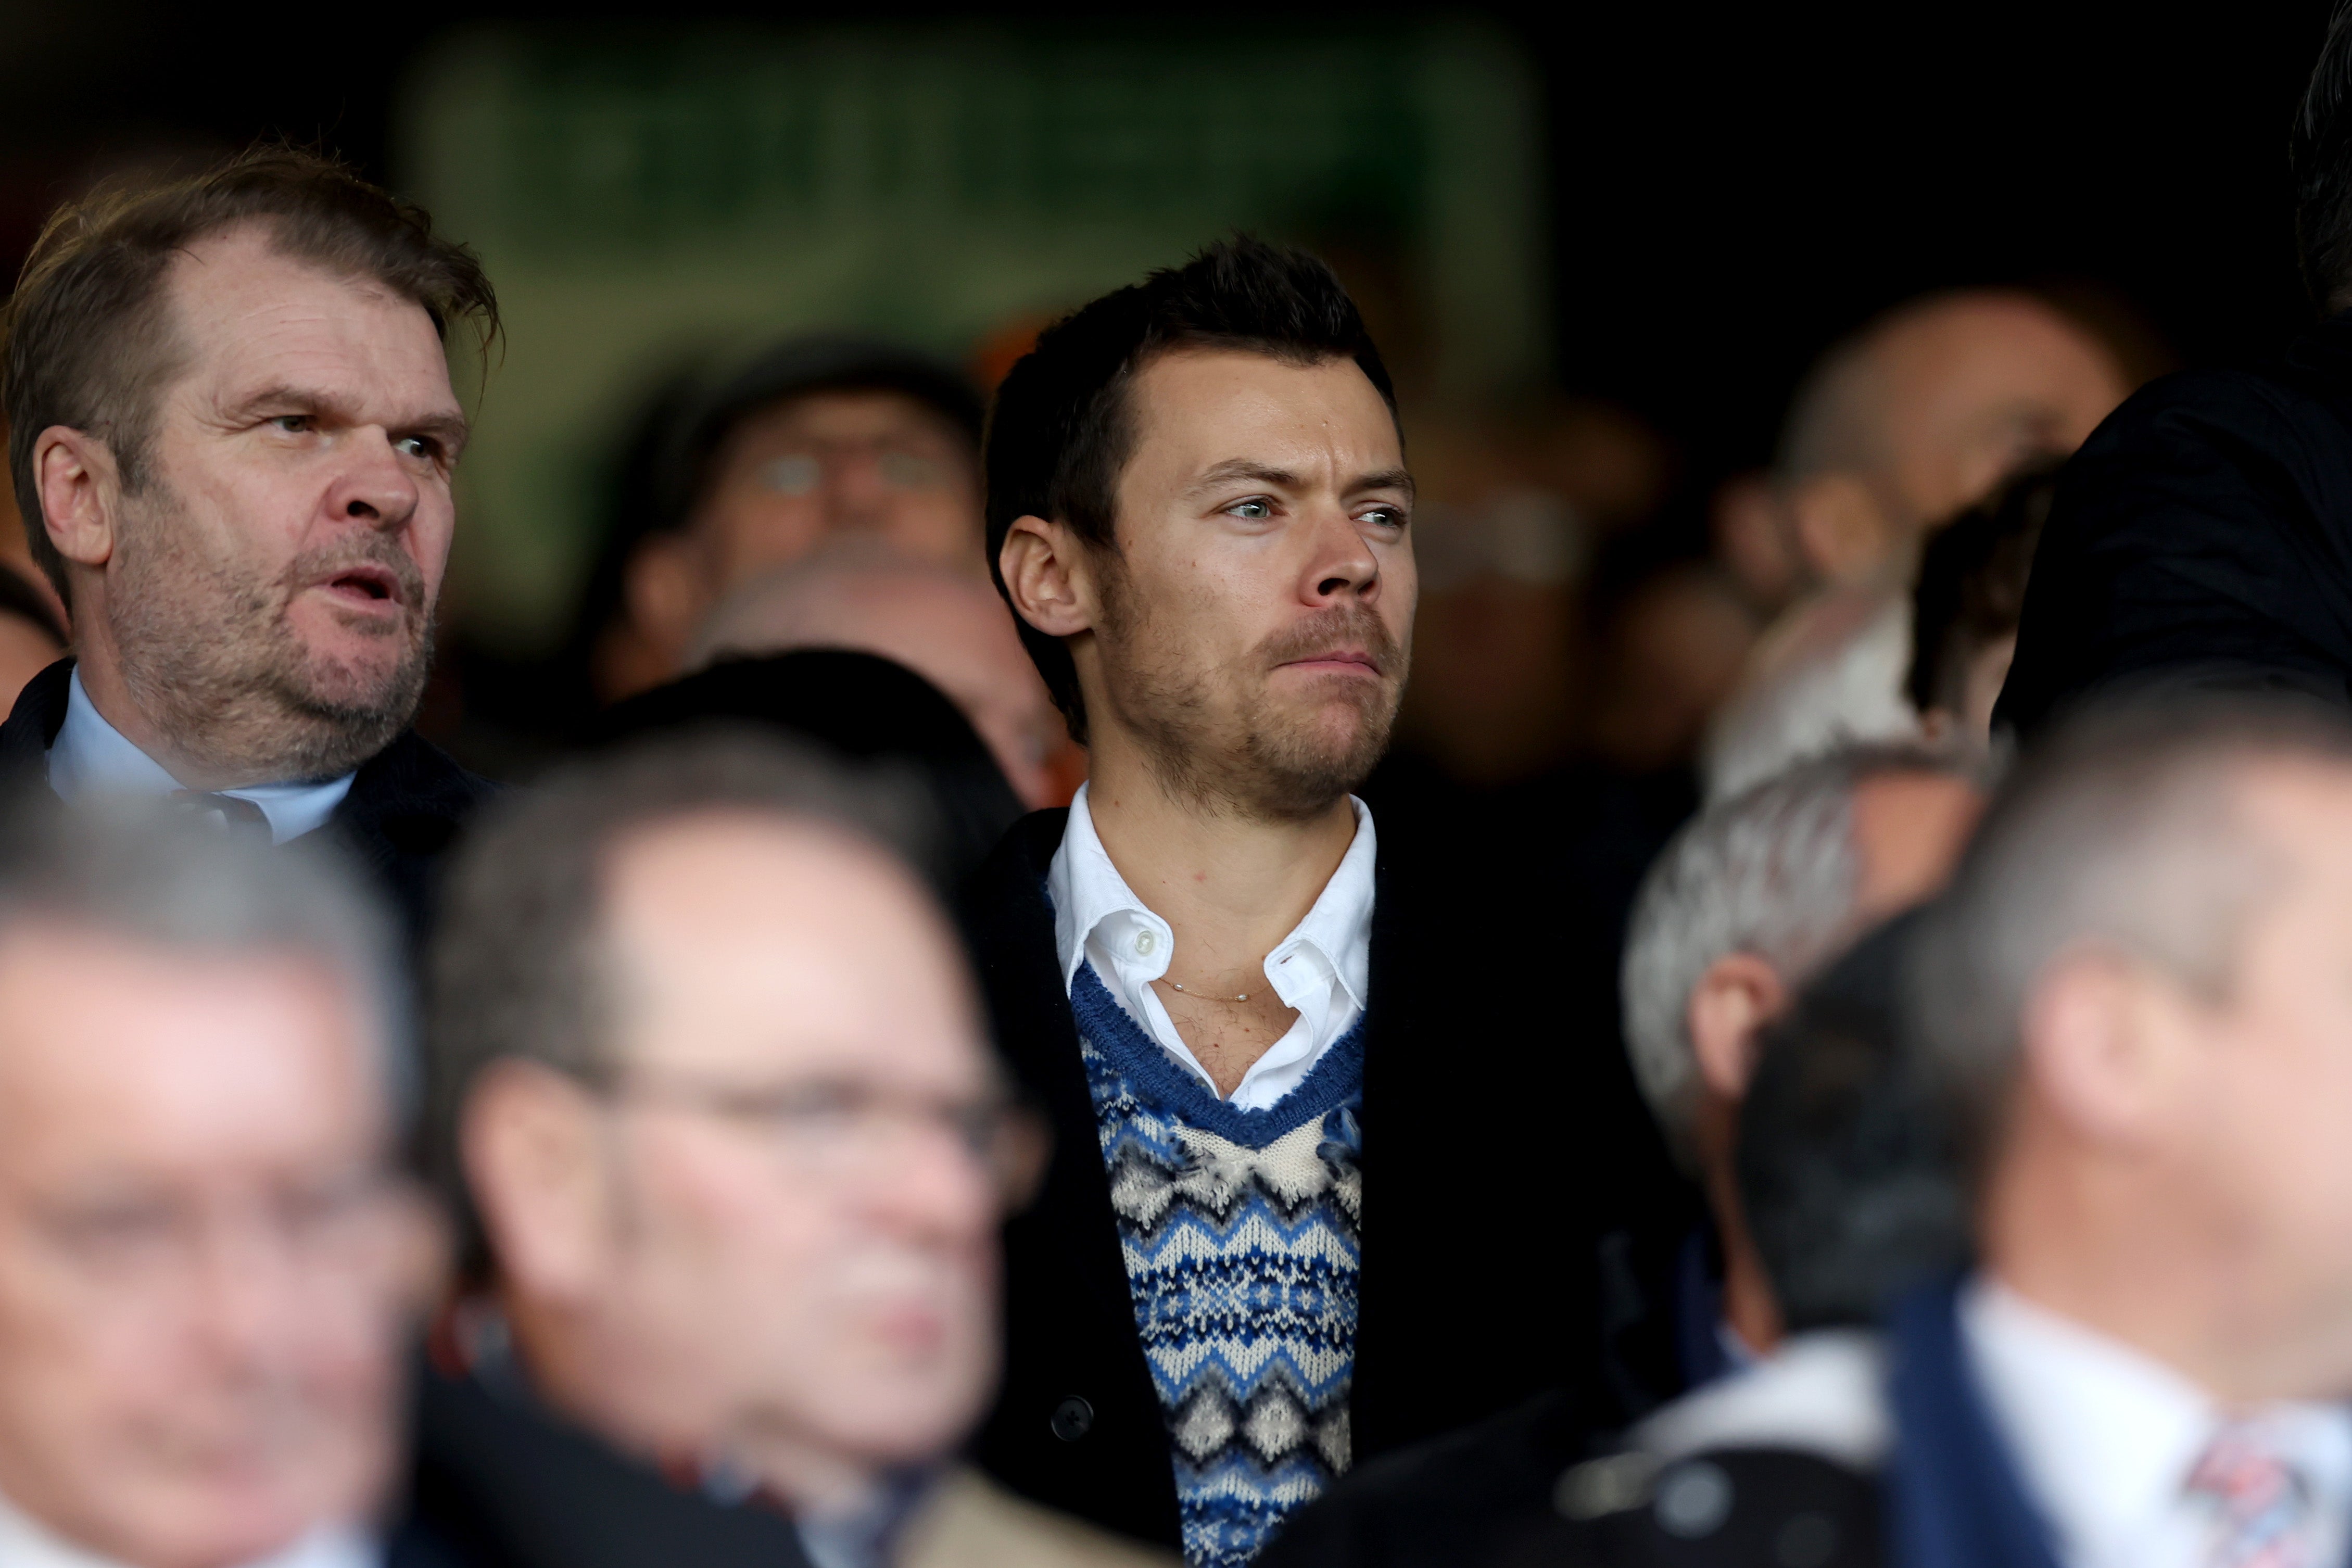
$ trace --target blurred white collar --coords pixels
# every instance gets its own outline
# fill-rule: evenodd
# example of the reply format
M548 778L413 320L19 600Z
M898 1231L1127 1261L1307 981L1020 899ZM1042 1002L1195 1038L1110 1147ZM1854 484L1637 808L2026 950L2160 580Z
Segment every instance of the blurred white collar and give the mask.
M0 1568L124 1568L121 1564L68 1542L0 1496ZM247 1564L246 1568L382 1568L383 1554L376 1542L354 1528L323 1526L311 1531L278 1552Z

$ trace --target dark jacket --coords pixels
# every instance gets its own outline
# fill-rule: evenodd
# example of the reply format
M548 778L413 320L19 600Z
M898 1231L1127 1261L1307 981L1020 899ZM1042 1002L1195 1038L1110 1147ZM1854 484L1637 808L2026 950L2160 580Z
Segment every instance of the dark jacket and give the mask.
M494 1390L472 1376L452 1376L427 1369L419 1384L406 1516L392 1538L408 1563L475 1568L808 1568L797 1532L782 1514L755 1504L727 1506L666 1477L544 1410L526 1396Z
M1398 894L1414 851L1407 823L1381 818L1366 1023L1359 1321L1349 1411L1354 1455L1360 1461L1514 1405L1547 1388L1586 1384L1598 1354L1595 1240L1612 1213L1614 1173L1596 1167L1594 1125L1643 1111L1591 1079L1590 1053L1570 1047L1580 1023L1563 1007L1539 1038L1520 1038L1513 984L1542 987L1547 978L1437 962L1439 929L1505 915L1431 906ZM1006 1371L1001 1396L976 1444L975 1458L1015 1491L1139 1538L1175 1544L1179 1525L1169 1437L1141 1348L1070 1007L1059 971L1045 880L1067 814L1044 811L1018 823L973 883L965 915L999 1043L1018 1079L1049 1116L1056 1144L1040 1199L1006 1228Z
M2262 369L2198 371L2164 378L2134 395L2095 433L2062 474L2026 595L2015 658L1995 717L2028 736L2071 706L2107 691L2164 679L2231 687L2276 687L2352 701L2352 313L2333 318L2297 338L2281 360Z
M361 766L350 790L323 829L342 845L403 910L412 941L420 939L428 922L438 866L473 810L496 792L497 786L472 773L412 731L404 731L382 752ZM45 779L46 753L64 723L73 660L68 658L45 668L26 685L0 731L0 787L25 787Z

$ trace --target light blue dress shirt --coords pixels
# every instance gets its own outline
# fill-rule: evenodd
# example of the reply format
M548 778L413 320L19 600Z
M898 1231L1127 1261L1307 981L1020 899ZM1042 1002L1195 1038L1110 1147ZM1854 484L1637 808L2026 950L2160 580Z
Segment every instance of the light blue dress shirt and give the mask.
M66 717L47 756L47 777L52 790L66 800L101 793L163 797L185 788L171 773L118 731L94 708L77 669L71 675ZM349 793L356 773L348 773L329 781L260 784L215 792L251 802L264 813L275 843L283 843L322 826Z

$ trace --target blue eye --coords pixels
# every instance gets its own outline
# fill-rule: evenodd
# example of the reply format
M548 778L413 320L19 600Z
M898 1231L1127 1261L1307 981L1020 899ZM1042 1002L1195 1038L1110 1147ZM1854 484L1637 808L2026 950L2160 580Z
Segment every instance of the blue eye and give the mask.
M1408 519L1402 508L1384 506L1371 509L1363 515L1363 521L1383 528L1401 528L1406 525Z
M1261 498L1255 498L1234 503L1226 509L1229 513L1251 521L1265 521L1273 516L1272 502Z

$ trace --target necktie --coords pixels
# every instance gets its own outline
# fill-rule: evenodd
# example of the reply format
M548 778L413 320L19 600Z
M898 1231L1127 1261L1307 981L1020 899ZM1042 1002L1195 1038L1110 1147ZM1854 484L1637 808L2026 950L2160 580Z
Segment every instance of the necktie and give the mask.
M175 805L200 820L215 823L237 833L257 833L267 839L272 836L268 818L257 805L241 797L215 793L183 789L173 793L171 798Z
M2280 1453L2273 1436L2254 1423L2242 1423L2222 1427L2192 1469L2185 1490L2209 1508L2212 1522L2206 1564L2210 1568L2314 1568L2312 1547L2313 1511L2308 1485L2301 1474Z

